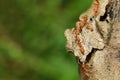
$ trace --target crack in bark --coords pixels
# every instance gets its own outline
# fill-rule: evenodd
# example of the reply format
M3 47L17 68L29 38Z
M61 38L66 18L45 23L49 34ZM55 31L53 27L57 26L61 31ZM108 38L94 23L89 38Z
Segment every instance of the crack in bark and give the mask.
M94 48L92 48L91 52L88 54L86 58L86 62L89 62L96 51L100 49Z
M100 21L105 21L108 16L108 10L109 4L107 4L105 10L105 12L103 16L100 16L99 22Z
M98 51L102 51L105 47L103 49L93 48L92 48L91 52L87 55L86 59L86 63L90 63L89 62L91 59L93 55L94 57L95 52Z

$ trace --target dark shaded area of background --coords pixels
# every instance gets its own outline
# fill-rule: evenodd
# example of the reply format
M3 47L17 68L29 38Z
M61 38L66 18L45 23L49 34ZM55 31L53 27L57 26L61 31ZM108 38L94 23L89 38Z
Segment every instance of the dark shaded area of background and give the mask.
M75 22L78 21L79 15L87 9L90 5L92 1L93 0L0 0L0 80L79 80L79 77L77 69L77 65L74 57L73 54L68 54L66 51L65 47L66 41L65 42L64 32L66 28L71 28L75 26Z

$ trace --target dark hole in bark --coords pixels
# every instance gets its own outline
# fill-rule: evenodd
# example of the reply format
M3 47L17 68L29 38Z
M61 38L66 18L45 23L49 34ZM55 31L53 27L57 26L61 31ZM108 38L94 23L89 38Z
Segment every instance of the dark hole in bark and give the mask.
M100 16L100 21L105 21L107 17L107 12L105 12L103 16Z
M100 16L100 21L105 21L107 17L108 13L108 9L110 5L108 4L107 3L105 10L105 12L103 16Z
M86 58L86 62L89 62L94 53L99 49L93 48L92 47L92 51L88 54Z
M112 21L113 17L113 7L109 6L112 4L108 3L105 8L105 12L103 16L100 16L100 21L105 21L109 13L109 17L111 18Z
M92 17L91 19L90 17L90 21L93 21Z

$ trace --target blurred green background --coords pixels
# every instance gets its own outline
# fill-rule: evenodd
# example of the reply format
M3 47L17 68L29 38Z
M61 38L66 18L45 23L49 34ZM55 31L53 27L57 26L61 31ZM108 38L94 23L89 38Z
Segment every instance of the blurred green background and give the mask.
M67 53L65 48L66 40L64 36L64 33L65 29L75 27L75 22L78 21L79 16L82 12L86 11L91 4L92 0L0 0L0 80L79 80L79 76L78 73L76 60L73 54L69 54Z

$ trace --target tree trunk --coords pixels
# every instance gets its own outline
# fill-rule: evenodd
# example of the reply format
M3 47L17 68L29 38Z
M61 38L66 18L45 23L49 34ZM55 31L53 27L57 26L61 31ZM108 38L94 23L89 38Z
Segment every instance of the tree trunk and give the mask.
M72 51L76 57L78 62L80 74L82 80L120 80L120 0L94 0L92 5L91 8L81 15L79 19L80 19L76 24L76 28L71 29L67 29L65 32L65 34L67 41L66 47L68 51Z

